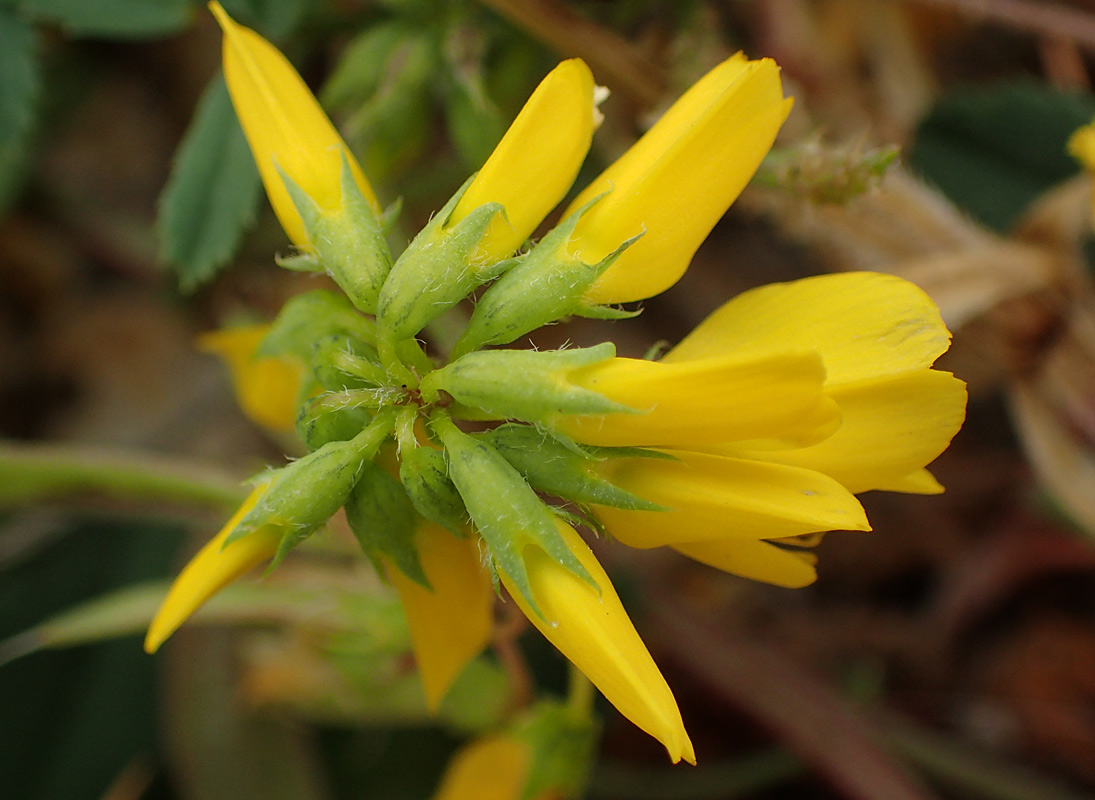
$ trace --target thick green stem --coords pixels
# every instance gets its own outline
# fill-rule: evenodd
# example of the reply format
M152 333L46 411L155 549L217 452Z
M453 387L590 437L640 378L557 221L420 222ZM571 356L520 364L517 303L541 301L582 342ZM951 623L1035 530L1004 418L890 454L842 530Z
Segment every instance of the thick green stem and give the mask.
M237 506L248 493L239 481L214 469L164 457L86 447L42 445L21 445L0 443L0 508L82 493L104 494L128 499L230 508Z

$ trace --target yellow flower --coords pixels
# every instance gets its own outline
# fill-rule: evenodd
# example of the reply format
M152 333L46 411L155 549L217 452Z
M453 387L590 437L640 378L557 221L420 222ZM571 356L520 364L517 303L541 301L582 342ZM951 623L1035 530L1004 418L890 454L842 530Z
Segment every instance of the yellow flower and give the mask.
M699 446L714 442L777 438L814 439L832 432L839 423L839 414L821 391L826 372L818 353L792 350L756 357L734 353L679 363L660 363L619 357L571 371L565 378L569 383L595 391L620 404L645 412L640 414L557 414L551 421L553 426L583 443L608 446Z
M533 596L544 616L532 609L509 577L503 571L500 576L510 595L529 619L560 652L573 662L623 715L663 744L674 764L682 759L695 764L695 755L672 693L628 617L607 575L590 549L570 526L557 520L559 532L567 546L595 581L600 591L535 547L526 548L525 561Z
M210 332L201 336L198 341L200 349L219 356L230 369L235 393L241 408L250 419L263 427L278 432L291 432L295 425L300 388L304 377L304 365L290 358L256 358L255 353L268 331L269 325L254 325Z
M224 31L223 66L227 85L274 211L291 241L302 249L311 250L311 244L303 222L278 172L278 167L323 209L336 210L342 206L340 179L343 159L347 160L358 188L376 212L380 207L374 193L358 164L298 73L279 51L255 32L234 22L216 1L208 5Z
M475 740L458 751L446 768L434 800L524 800L523 795L531 762L531 749L527 743L506 735L496 736ZM532 800L548 800L543 796Z
M1067 148L1070 155L1077 159L1086 170L1095 172L1095 123L1082 126L1073 133L1068 140Z
M595 123L594 86L591 71L581 59L572 59L561 63L540 83L455 208L450 223L454 225L483 203L498 202L506 208L506 216L494 219L478 247L484 256L496 260L506 257L518 248L563 197L573 182L588 151Z
M694 253L756 171L791 108L792 100L783 98L778 66L770 58L751 62L740 53L723 62L694 84L633 147L583 190L564 213L564 217L604 192L610 192L580 220L569 247L587 263L596 263L634 235L644 233L593 285L586 297L592 303L619 303L650 297L672 286L685 272Z
M1095 121L1078 129L1072 134L1067 143L1067 148L1070 155L1077 159L1089 175L1095 175ZM1095 198L1093 198L1092 207L1093 224L1095 224Z
M490 576L480 559L478 537L470 536L462 541L435 524L423 521L418 528L415 539L423 569L432 589L428 589L408 577L391 563L385 563L387 577L399 595L407 617L414 651L429 709L435 711L454 681L470 660L480 653L490 641L493 624L493 593Z
M175 580L149 627L144 644L145 652L154 653L169 636L207 600L226 586L275 554L284 531L278 527L262 527L226 545L226 541L249 511L254 507L265 490L265 484L254 489L247 499L216 536L195 555Z
M738 55L720 64L685 93L649 132L574 199L560 228L517 264L494 264L514 252L567 191L585 157L596 122L593 77L581 60L565 61L546 77L454 208L370 284L354 305L377 316L376 335L342 360L350 374L362 359L375 367L355 375L361 388L332 393L331 402L360 402L408 446L415 443L414 422L428 415L449 459L432 485L452 488L447 500L477 525L507 591L533 624L630 720L663 743L673 762L696 760L673 695L629 619L602 567L573 528L552 516L519 468L486 440L458 429L452 413L531 420L583 445L651 447L658 452L594 459L590 467L562 464L559 494L589 490L577 503L623 543L641 548L665 546L729 572L785 586L804 586L816 577L809 534L835 529L870 530L856 493L875 489L928 493L942 490L925 468L945 448L964 420L963 382L931 367L951 341L932 301L917 288L892 276L864 273L825 276L753 290L723 306L659 362L604 357L591 348L572 363L564 353L540 380L509 380L517 354L470 353L441 371L399 349L438 314L490 279L480 307L490 312L475 343L505 341L569 314L612 316L623 312L598 306L647 298L675 284L710 231L756 170L790 110L775 62ZM281 170L323 209L340 210L343 162L375 211L375 198L342 141L294 70L268 42L236 24L214 3L212 7L225 31L225 74L278 218L295 244L308 248L307 235L277 170ZM437 509L408 492L406 526L396 528L401 549L373 545L406 609L428 703L435 708L459 672L489 639L491 598L475 535L463 541L415 516ZM148 636L153 648L208 596L278 543L265 527L223 549L208 545L182 575ZM440 797L516 797L524 788L530 755L502 736L474 745L456 760ZM268 420L283 421L299 389L300 377L262 378L252 357L257 340L216 346L231 359L241 401ZM392 565L412 546L431 589L418 585ZM598 403L565 407L598 413L557 413L556 396L592 396ZM477 366L501 379L456 387ZM542 307L524 301L538 289L552 296ZM458 403L441 408L441 380ZM243 509L217 538L223 542L242 517Z
M766 286L746 293L722 306L666 356L658 367L715 364L729 352L745 363L763 364L781 354L812 352L823 366L818 409L835 408L839 425L818 439L794 441L801 428L787 421L788 436L778 426L744 427L737 433L713 420L707 441L695 438L687 422L675 422L673 414L686 415L686 398L707 388L695 379L664 385L651 367L648 385L628 371L617 377L610 368L601 374L602 391L614 399L644 397L644 407L654 404L659 391L665 399L665 420L656 428L661 440L635 435L644 415L607 415L588 430L567 418L563 428L581 442L657 444L674 460L630 458L601 462L598 472L636 495L672 509L661 513L599 507L595 515L618 540L636 547L669 546L720 569L786 586L802 586L814 580L813 556L763 542L834 529L870 530L855 494L876 489L920 493L943 491L925 467L944 450L965 419L965 384L950 374L930 368L948 347L951 338L932 300L914 285L893 276L849 272ZM747 423L773 401L768 383L759 380L754 386L740 385L737 398ZM663 435L676 425L684 431L675 442ZM697 409L712 400L697 398ZM657 418L661 405L645 417Z

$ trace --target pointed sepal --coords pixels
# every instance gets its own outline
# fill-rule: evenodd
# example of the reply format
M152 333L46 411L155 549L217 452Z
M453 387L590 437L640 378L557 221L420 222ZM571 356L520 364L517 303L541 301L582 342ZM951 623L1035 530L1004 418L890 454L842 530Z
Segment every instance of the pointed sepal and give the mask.
M453 210L468 187L467 182L416 236L394 265L380 293L377 316L380 324L395 342L414 336L428 323L463 299L477 287L501 274L512 262L492 260L478 248L491 222L503 209L499 203L488 203L478 207L454 224L449 225Z
M375 314L381 288L391 269L392 261L381 223L368 199L363 195L355 180L344 154L340 177L342 203L334 210L323 208L312 198L286 173L279 168L279 173L307 231L317 261L346 294L357 309L367 314Z
M420 521L411 502L399 481L376 463L368 463L363 466L360 477L345 503L346 516L351 528L363 551L382 572L381 556L395 564L405 575L426 588L430 586L414 543L414 535Z
M540 614L529 581L525 561L529 547L537 549L596 589L596 582L563 541L551 512L517 471L488 443L460 431L449 417L439 416L433 420L433 428L445 447L450 477L460 493L473 522L485 541L498 571L508 576L514 589L521 594L535 613Z

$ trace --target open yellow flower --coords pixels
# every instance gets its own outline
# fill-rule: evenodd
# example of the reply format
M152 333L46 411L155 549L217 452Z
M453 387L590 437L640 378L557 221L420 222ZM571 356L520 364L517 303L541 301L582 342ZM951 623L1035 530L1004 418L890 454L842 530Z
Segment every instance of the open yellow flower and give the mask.
M635 444L655 444L674 459L627 458L600 463L598 473L634 494L673 510L655 513L600 507L595 515L618 540L636 547L670 546L694 558L730 572L786 586L801 586L814 580L813 556L769 542L826 530L870 530L855 494L875 489L931 494L943 490L924 468L945 449L964 421L966 395L964 382L931 366L949 346L950 336L932 299L914 285L897 277L872 273L846 273L766 286L738 296L714 313L657 364L636 373L633 386L605 371L613 400L646 396L645 405L654 405L659 391L665 399L666 422L658 431L671 431L675 414L687 415L677 387L661 385L654 366L681 368L715 362L729 353L746 363L762 363L786 353L811 352L822 365L819 408L834 409L839 424L816 440L795 441L796 425L788 423L789 436L776 427L742 429L736 437L724 435L716 422L707 441L694 438L684 421L677 441L629 441ZM652 414L607 416L594 427L564 419L564 429L580 441L601 444L610 436L630 435L646 417L657 419L659 405ZM736 400L745 408L763 408L771 401L766 386L742 387Z

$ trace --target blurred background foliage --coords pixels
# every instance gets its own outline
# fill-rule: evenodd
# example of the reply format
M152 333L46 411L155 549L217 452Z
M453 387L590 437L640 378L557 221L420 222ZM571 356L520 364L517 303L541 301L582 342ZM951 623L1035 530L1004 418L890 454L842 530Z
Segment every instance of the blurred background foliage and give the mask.
M971 382L970 422L936 469L949 492L941 498L866 497L876 533L827 537L818 585L796 593L750 584L661 554L602 552L640 629L676 691L699 753L699 767L670 769L656 747L605 707L602 752L587 795L596 798L1080 798L1095 793L1095 453L1095 306L1089 262L1090 186L1065 151L1069 133L1094 117L1095 2L1020 0L482 0L223 0L228 12L280 45L317 92L387 202L403 201L400 237L416 229L487 155L535 84L559 57L583 56L612 94L586 170L592 174L624 148L698 75L736 49L777 58L797 105L775 152L676 288L648 302L639 323L612 330L622 354L639 356L657 339L675 340L727 297L759 283L839 269L874 268L913 278L937 298L957 336L946 366ZM457 743L529 701L534 685L561 692L566 671L552 650L505 618L494 653L473 664L436 719L424 714L400 611L336 526L278 572L225 593L155 659L142 654L138 635L184 553L206 540L238 493L238 479L295 448L256 431L235 409L224 373L191 345L197 332L243 319L264 319L316 279L275 270L272 254L286 251L218 73L220 34L201 4L187 0L0 0L0 435L0 770L4 796L23 799L428 798ZM600 340L604 324L585 321L539 333L543 345Z

